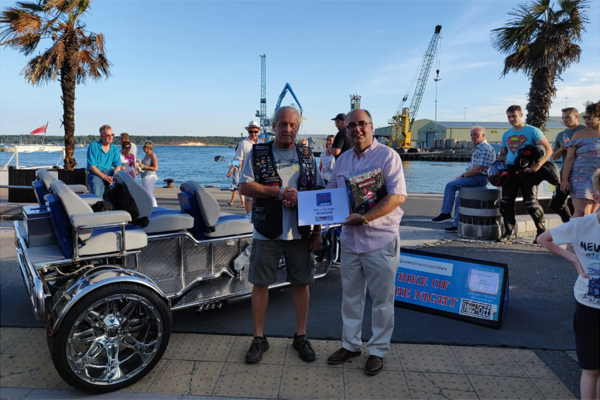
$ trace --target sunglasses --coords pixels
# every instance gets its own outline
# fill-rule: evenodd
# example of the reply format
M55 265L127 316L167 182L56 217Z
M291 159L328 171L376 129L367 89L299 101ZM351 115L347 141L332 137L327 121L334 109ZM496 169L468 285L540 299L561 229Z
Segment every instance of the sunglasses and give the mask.
M114 136L114 134L106 134L102 136L109 138L115 137Z
M592 120L592 117L590 116L585 115L584 117L583 115L583 119L588 120Z
M127 146L122 148L126 149L130 149L132 147L130 146Z
M259 133L259 131L255 130L250 130L249 133Z

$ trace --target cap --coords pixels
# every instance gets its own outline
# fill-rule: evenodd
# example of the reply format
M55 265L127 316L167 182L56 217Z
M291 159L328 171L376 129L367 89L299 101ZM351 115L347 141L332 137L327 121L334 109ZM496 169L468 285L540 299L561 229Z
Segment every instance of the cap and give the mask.
M249 128L259 128L260 130L260 126L257 121L252 121L248 124L249 125L244 128L247 130L249 130Z
M334 120L338 120L345 121L346 119L346 114L344 113L341 113L337 114L335 118L331 119Z

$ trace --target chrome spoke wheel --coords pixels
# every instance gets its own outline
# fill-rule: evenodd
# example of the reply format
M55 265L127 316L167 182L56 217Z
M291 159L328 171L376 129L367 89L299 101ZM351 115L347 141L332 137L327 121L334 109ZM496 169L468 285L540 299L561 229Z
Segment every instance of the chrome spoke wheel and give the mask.
M155 358L164 338L163 323L159 310L143 295L131 294L115 294L98 300L89 306L77 317L68 334L65 350L69 367L80 380L94 385L113 385L130 379L141 373L150 362Z

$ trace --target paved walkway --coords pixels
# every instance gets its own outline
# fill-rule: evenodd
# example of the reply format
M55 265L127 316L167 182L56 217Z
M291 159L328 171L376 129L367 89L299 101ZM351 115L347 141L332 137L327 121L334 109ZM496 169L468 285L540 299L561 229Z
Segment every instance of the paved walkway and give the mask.
M385 359L384 371L375 376L367 376L363 370L367 355L364 349L361 356L343 365L333 366L327 365L326 358L339 347L339 342L318 340L311 342L318 353L316 362L309 363L302 362L291 345L291 339L269 338L270 347L260 364L248 365L244 363L244 356L250 341L250 337L191 334L173 334L168 348L163 358L150 374L130 387L101 398L146 398L145 394L178 395L174 397L161 396L156 398L181 398L178 396L213 396L231 398L328 399L571 399L575 398L551 370L531 350L466 347L426 345L392 344L390 353ZM75 398L92 396L71 389L58 375L47 352L45 331L40 329L1 328L0 376L1 398Z

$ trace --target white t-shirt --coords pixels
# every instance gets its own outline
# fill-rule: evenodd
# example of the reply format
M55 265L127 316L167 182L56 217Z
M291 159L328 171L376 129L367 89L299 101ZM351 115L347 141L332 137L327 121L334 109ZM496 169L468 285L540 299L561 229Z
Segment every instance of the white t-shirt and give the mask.
M590 307L600 309L600 223L598 219L598 213L594 213L583 217L571 219L570 222L550 230L553 242L558 245L565 244L570 244L572 245L576 255L589 279L587 279L579 275L574 286L574 294L577 301L582 304Z
M252 149L253 143L248 137L240 142L236 148L236 152L233 160L237 160L242 161L246 159L248 154Z
M281 179L283 188L291 187L297 189L300 175L300 165L298 159L296 148L286 150L274 148L273 151L277 173ZM296 207L287 208L282 205L283 213L283 233L273 240L294 240L301 239L298 229L298 219ZM240 183L255 182L253 167L253 158L251 150L244 163L240 178ZM313 161L313 169L315 172L315 179L316 187L326 187L322 176L316 165L316 161ZM261 240L271 240L258 233L254 228L253 238Z

